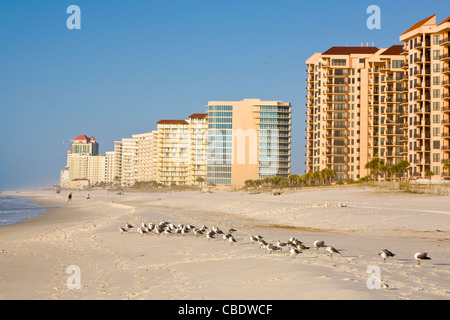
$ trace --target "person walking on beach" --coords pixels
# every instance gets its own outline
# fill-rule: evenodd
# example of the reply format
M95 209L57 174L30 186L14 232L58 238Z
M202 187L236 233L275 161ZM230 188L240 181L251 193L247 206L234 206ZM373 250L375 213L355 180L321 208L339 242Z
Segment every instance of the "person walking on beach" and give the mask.
M68 195L68 199L67 203L71 203L72 201L72 192Z

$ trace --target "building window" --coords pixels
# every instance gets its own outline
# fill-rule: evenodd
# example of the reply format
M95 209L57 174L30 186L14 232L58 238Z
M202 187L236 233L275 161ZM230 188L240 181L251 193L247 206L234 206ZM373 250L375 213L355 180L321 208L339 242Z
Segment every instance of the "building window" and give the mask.
M440 154L438 153L433 153L433 162L440 162Z
M433 111L440 111L440 102L433 102Z
M433 149L440 149L440 141L433 141Z
M440 167L438 166L433 166L433 171L434 175L440 175Z
M433 89L433 98L440 98L440 89Z
M347 60L345 59L332 59L332 66L346 66L347 62Z
M433 50L433 59L435 60L439 60L440 58L440 50Z
M435 45L440 44L440 35L433 35L433 44Z
M433 136L437 137L440 136L440 128L433 128ZM434 123L436 123L435 121Z

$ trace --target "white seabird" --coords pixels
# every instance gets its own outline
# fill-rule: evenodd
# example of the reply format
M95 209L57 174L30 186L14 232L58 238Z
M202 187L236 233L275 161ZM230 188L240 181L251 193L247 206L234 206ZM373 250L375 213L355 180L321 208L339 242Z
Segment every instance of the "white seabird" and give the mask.
M128 231L129 230L120 226L119 229L120 232L123 233Z
M231 244L232 244L236 242L236 239L232 236L231 235L228 239Z
M204 234L203 233L201 230L194 228L194 233L196 236L197 237L200 235Z
M385 260L389 257L394 257L395 255L395 254L386 249L384 249L380 251L379 250L378 255L380 255L384 260L385 263L387 261Z
M293 247L290 247L290 251L289 249L291 256L295 257L293 256L295 256L300 253L302 253L302 251L297 249Z
M428 253L422 252L424 253L420 252L417 252L414 256L414 258L418 261L418 265L422 264L421 263L421 260L432 260L430 259L432 258L428 257Z
M250 240L252 243L253 244L258 241L258 238L257 237L252 235L251 237L250 235Z
M340 252L333 247L329 246L326 247L327 252L331 253L330 254L331 259L332 258L332 254L335 253L341 254L340 253Z
M271 255L272 251L278 250L281 250L281 248L276 245L270 243L270 244L267 245L266 248L269 252Z

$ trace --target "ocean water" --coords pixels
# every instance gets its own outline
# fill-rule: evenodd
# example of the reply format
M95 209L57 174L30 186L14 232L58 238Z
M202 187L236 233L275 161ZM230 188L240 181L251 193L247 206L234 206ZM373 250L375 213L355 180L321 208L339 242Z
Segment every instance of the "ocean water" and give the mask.
M49 210L50 208L40 206L36 204L31 203L25 198L18 197L0 196L0 226L10 225L26 221L30 218L38 217Z

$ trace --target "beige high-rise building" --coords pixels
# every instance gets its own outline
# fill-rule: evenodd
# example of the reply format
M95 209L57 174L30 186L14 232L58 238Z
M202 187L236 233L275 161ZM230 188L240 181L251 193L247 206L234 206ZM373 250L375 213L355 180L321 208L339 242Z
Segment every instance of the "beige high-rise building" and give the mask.
M138 134L132 135L135 142L134 149L134 161L135 181L143 182L156 181L156 165L157 167L156 158L157 132L156 130L148 133Z
M380 49L371 57L367 60L369 71L368 88L368 136L368 160L378 157L382 160L384 164L391 166L396 164L400 161L406 159L406 104L407 78L405 74L405 58L402 54L402 45L394 45L387 49ZM363 145L360 149L364 149Z
M105 153L105 182L110 185L114 184L114 180L115 174L114 176L115 162L115 153L114 151L110 151Z
M133 186L136 181L135 162L135 147L136 141L132 138L124 138L120 141L115 141L114 144L113 173L107 173L107 175L113 177L113 183L123 186Z
M450 178L450 172L444 169L444 164L450 161L450 17L437 24L436 14L417 23L400 35L400 39L405 45L394 45L387 49L380 49L373 47L334 47L323 53L316 53L306 61L308 78L307 95L306 161L307 171L312 172L326 168L334 169L337 174L336 180L358 179L370 173L364 169L365 164L375 157L381 158L386 165L393 165L402 160L407 160L411 165L408 175L411 179L425 178L430 171L433 179Z
M189 157L188 161L187 184L190 185L203 185L206 181L206 162L207 142L208 118L206 113L195 113L190 116L188 121L189 123L188 127L189 133Z
M307 100L306 125L306 160L305 164L308 172L320 171L325 168L333 169L336 173L335 180L342 181L350 179L357 179L368 174L368 171L364 168L369 159L368 145L370 140L369 133L369 59L380 50L375 47L333 47L323 53L316 53L307 60Z
M424 178L427 172L431 171L434 179L449 178L449 172L444 170L443 165L450 160L450 109L449 105L450 97L450 40L450 16L437 25L436 14L417 23L400 35L400 41L404 42L404 54L407 60L408 84L407 103L408 113L407 119L408 125L407 133L408 139L408 148L407 159L411 165L410 176L414 178Z
M106 176L105 155L98 155L98 144L93 136L89 138L84 135L80 135L73 140L71 148L67 154L67 161L66 170L61 171L60 180L61 178L60 185L63 187L70 187L72 180L87 180L88 185L91 186L105 182Z
M185 120L161 120L157 122L157 134L156 155L157 153L156 181L166 186L176 185L183 186L187 184L187 176L189 156L189 135L188 122Z
M207 135L208 139L207 156L207 183L212 185L233 186L243 186L245 181L277 176L286 177L290 174L290 149L291 127L291 104L278 101L262 101L258 99L245 99L241 101L209 101L208 106L208 130Z

